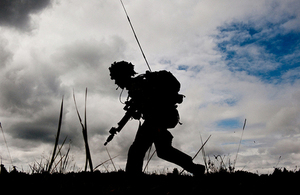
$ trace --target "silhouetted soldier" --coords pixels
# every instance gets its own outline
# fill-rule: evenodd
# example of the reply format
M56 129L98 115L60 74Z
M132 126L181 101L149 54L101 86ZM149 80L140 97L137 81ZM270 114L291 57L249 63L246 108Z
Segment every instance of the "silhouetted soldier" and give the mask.
M126 168L126 172L134 174L142 173L143 161L146 152L153 143L155 145L158 157L178 165L195 175L200 175L204 174L205 168L203 165L194 164L191 157L184 153L172 147L172 142L173 136L167 129L175 127L179 122L179 116L176 104L181 103L183 99L183 95L178 94L180 88L180 84L176 78L169 72L164 70L157 72L149 72L133 77L137 74L134 70L134 65L125 61L115 62L109 67L111 79L122 89L128 89L128 103L135 108L134 117L136 119L144 118L144 123L139 127L134 141L129 150Z

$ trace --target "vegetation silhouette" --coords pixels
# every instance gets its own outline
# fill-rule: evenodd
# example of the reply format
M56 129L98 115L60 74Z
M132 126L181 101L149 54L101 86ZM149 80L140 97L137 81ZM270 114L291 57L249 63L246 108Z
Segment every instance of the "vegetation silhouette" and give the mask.
M300 177L300 170L289 171L286 169L275 168L273 173L260 175L244 171L226 172L225 171L206 174L202 177L193 177L189 175L179 175L177 171L165 174L143 174L135 178L130 177L125 172L121 170L117 172L102 172L98 171L90 172L70 172L65 174L59 173L50 174L46 172L38 174L29 174L21 172L13 172L4 174L0 174L0 181L1 185L10 190L11 193L18 192L22 189L22 192L40 193L46 191L52 193L77 193L79 192L105 194L185 194L189 195L196 194L221 194L225 193L236 194L276 194L283 193L285 194L294 192Z

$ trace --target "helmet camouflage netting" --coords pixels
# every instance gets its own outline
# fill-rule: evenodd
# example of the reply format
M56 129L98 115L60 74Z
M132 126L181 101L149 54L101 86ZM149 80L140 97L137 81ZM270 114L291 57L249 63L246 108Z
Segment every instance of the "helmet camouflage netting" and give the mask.
M117 77L131 77L137 74L134 70L134 65L125 61L121 61L119 62L114 62L109 68L111 79L113 80Z

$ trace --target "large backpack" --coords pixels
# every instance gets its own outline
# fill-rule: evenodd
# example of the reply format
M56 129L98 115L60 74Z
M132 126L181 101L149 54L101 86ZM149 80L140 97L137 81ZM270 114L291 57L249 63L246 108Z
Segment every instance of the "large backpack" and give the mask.
M164 70L160 70L162 71L152 72L147 71L145 75L145 78L151 91L153 91L159 97L160 101L164 103L169 105L173 105L182 103L184 95L178 94L178 93L180 89L180 83L171 72Z
M178 80L174 76L171 72L163 70L156 72L146 72L145 79L148 84L149 95L152 102L149 104L153 106L153 113L150 114L149 119L154 121L154 122L162 127L169 128L174 128L178 124L180 119L176 104L182 103L184 96L178 93L180 89L180 84Z
M162 70L163 71L151 72L148 71L144 74L142 74L135 77L128 93L129 97L131 97L138 109L142 114L142 118L146 120L151 121L161 127L170 128L174 128L179 122L179 114L177 110L177 104L182 103L184 95L178 93L180 89L180 84L178 80L174 77L172 73L168 71Z

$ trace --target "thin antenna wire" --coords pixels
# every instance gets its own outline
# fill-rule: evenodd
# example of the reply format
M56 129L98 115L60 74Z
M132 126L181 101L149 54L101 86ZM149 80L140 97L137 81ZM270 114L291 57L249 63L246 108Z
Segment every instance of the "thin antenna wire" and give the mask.
M13 165L13 161L9 150L5 136L4 131L2 127L1 122L0 123L0 127L3 135L4 141L6 145L7 150L11 161L12 166ZM2 162L2 159L1 160Z
M148 62L141 46L136 34L132 24L129 17L124 5L122 1L123 0L120 0L121 3L127 17L128 21L130 25L136 40L140 49L142 53L143 57L144 58L150 72L152 72L152 71Z

